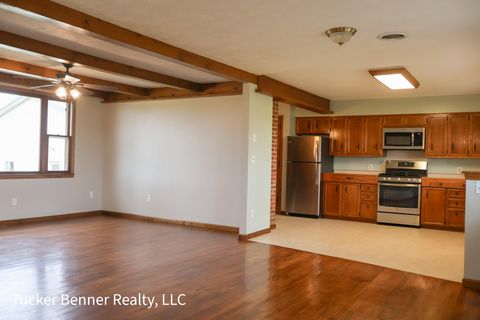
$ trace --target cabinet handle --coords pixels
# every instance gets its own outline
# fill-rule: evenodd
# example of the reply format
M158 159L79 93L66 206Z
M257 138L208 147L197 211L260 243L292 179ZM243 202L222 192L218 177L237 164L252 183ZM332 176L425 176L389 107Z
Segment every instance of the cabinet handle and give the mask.
M426 197L428 200L429 196L429 191L427 190Z
M431 143L430 148L433 152L433 143Z
M346 194L348 191L347 190L347 186L345 186L345 190Z
M476 143L474 143L474 151L476 151Z
M451 145L452 149L452 151L455 151L455 145L453 142Z
M337 184L336 189L336 193L340 192L339 191L339 186Z
M360 143L357 143L357 150L360 150Z
M379 142L375 143L375 149L378 150L378 143Z

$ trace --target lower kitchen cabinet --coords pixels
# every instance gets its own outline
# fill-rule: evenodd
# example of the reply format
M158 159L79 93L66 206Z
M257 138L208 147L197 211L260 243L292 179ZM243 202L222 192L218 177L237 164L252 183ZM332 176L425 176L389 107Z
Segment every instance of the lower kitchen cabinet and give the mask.
M330 174L324 174L323 195L323 215L327 217L341 217L345 219L376 221L377 209L377 193L376 176L362 175Z
M422 182L421 225L425 227L437 227L450 229L463 230L465 222L465 181L452 179L446 180L426 178Z
M442 188L423 188L422 193L422 208L421 221L422 225L440 226L444 226L445 222L445 214L446 194L446 190Z

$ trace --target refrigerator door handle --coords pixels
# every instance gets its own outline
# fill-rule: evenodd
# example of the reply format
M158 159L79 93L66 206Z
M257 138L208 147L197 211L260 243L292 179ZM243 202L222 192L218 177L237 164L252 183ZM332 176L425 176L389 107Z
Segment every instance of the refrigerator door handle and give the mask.
M319 183L319 174L318 169L319 167L316 163L315 168L315 183L318 187Z
M320 162L319 151L320 150L319 147L320 141L316 140L318 141L315 141L315 158L317 163Z

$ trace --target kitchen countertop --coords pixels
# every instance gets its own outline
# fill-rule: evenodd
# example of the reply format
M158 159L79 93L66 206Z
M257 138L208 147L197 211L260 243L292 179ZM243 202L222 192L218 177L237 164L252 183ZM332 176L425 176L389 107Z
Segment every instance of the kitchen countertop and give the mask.
M334 170L334 174L355 174L372 175L378 175L379 173L383 173L380 171L375 171L357 170Z
M378 171L356 170L334 170L334 174L350 174L371 175L377 175L381 173L383 173L383 171ZM446 173L429 173L427 177L430 178L434 178L453 179L465 179L465 178L464 174Z

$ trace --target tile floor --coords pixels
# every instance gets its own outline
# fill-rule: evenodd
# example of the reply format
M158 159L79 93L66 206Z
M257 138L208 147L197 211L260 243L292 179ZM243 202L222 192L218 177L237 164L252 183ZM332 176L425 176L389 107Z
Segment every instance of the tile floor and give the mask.
M459 282L463 279L464 257L464 233L457 232L382 225L327 219L316 219L277 215L276 220L277 228L270 233L251 239L252 241L285 247L377 265L453 281Z

